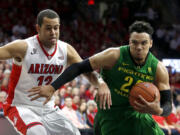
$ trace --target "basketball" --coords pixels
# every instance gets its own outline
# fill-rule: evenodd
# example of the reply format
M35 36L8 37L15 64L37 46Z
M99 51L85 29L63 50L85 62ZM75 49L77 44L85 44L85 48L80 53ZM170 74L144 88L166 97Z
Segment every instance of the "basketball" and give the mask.
M138 83L133 86L130 92L129 99L130 104L133 108L135 104L134 102L135 100L140 103L141 103L141 99L140 101L139 96L140 94L146 101L151 102L155 100L155 95L157 91L158 94L157 95L160 101L160 94L158 89L154 84L147 82L141 82L143 83Z

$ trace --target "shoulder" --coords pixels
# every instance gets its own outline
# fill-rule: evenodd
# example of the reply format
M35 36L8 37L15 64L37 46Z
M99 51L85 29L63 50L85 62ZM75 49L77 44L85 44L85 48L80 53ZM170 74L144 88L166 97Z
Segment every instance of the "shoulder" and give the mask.
M71 64L76 63L82 61L82 60L77 51L69 44L67 44L67 53L68 65Z
M27 45L28 46L26 41L24 40L17 40L13 41L4 46L2 47L4 47L11 50L12 49L14 49L14 51L19 51L17 50L21 51L25 51L27 49Z
M120 48L119 47L115 47L113 48L109 48L103 51L103 52L106 57L118 59L120 55Z
M67 43L67 52L68 56L72 56L75 57L73 56L78 55L79 57L79 55L75 48L71 45Z
M157 86L159 89L160 90L170 89L169 82L169 76L168 72L166 68L161 61L159 61L157 67L156 73L156 77L155 82Z
M18 39L20 40L16 40L12 42L11 43L19 45L27 45L27 44L26 40L22 40Z
M166 68L161 61L158 61L156 73L162 75L168 75L168 72Z
M74 50L74 47L71 45L67 43L66 43L68 51L69 50Z
M103 68L106 69L111 69L115 64L119 58L120 54L120 50L118 46L117 48L109 48L101 52L96 54L89 58L91 63L92 68L95 69Z
M17 49L20 49L20 51L25 52L26 52L26 51L28 47L28 45L26 41L24 40L19 40L15 41L15 42Z
M16 40L14 41L9 43L1 47L1 50L6 54L8 54L9 53L11 57L17 58L19 59L23 59L26 53L28 46L26 41L24 40Z
M161 61L158 61L158 63L156 73L156 81L161 82L168 82L169 80L169 76L168 72L166 68Z

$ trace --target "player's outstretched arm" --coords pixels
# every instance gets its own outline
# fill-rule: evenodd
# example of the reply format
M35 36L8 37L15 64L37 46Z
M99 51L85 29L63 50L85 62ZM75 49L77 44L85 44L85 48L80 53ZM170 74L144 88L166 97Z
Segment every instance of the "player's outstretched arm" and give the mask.
M72 80L79 75L83 73L87 73L100 68L110 69L116 62L120 55L119 48L111 48L113 49L109 49L95 55L91 57L90 58L78 63L75 63L70 66L50 85L52 86L47 86L51 92L47 92L47 94L42 95L42 92L44 88L46 86L43 86L43 89L41 87L37 87L28 91L32 93L28 96L32 96L37 95L32 99L34 100L40 97L47 97L52 96L53 91L59 88L66 83ZM105 110L105 103L107 102L109 108L112 103L111 102L111 97L109 89L107 85L99 85L98 95L97 99L99 99L100 105L101 108L102 106ZM51 95L48 95L48 93L51 93Z
M1 47L0 48L0 60L4 60L12 58L14 58L18 61L20 62L24 57L26 52L27 47L27 43L25 41L21 40L18 40L11 42Z

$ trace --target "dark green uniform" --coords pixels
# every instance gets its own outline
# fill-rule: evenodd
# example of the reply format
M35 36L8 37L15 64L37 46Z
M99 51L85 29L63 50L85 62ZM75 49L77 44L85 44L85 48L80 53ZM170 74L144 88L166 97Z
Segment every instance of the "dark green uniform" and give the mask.
M98 106L98 112L95 119L95 129L96 135L101 135L99 134L106 135L164 135L163 131L159 128L155 121L152 119L151 115L147 114L140 113L136 111L130 106L128 98L129 94L130 91L133 85L139 82L153 82L155 78L156 70L158 62L158 61L149 51L146 61L145 65L141 67L140 66L136 66L131 57L130 52L129 46L124 46L120 47L120 58L111 70L102 70L102 74L103 78L109 87L111 91L112 103L111 109L109 110L100 110ZM99 133L96 132L101 132Z

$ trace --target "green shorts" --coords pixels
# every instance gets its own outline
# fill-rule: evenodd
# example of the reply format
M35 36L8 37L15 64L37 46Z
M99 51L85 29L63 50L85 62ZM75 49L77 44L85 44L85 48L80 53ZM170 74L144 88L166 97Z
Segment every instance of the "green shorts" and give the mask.
M95 134L96 135L164 135L164 133L159 127L157 124L149 114L144 114L133 111L127 111L123 113L118 111L116 112L98 112L95 118L94 124Z

